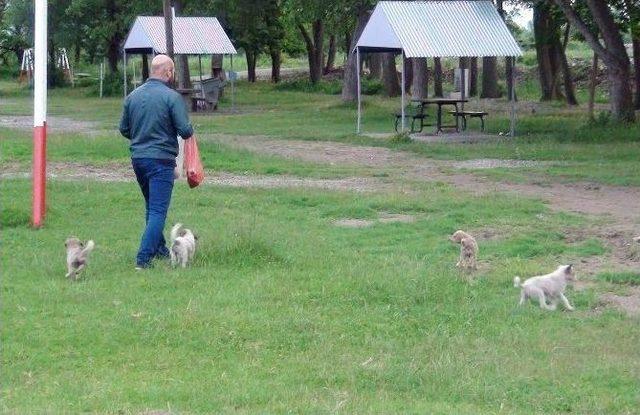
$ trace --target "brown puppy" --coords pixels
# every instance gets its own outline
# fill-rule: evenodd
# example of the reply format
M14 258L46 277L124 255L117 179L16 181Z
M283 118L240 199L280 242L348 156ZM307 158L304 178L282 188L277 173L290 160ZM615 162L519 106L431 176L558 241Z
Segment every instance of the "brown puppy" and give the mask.
M451 242L459 243L461 247L459 260L456 264L456 267L471 269L477 269L476 261L478 252L478 246L475 239L470 235L462 230L458 230L449 238Z
M93 250L95 245L93 241L89 240L85 246L78 238L70 237L65 241L65 245L67 252L67 266L68 272L65 277L75 281L77 278L77 274L86 266L89 253Z

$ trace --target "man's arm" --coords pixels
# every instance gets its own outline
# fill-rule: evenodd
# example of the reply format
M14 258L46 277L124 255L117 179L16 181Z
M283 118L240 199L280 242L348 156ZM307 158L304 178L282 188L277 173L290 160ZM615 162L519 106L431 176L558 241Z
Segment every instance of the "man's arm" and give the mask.
M130 135L130 128L129 113L128 109L129 103L128 99L125 99L123 107L123 112L121 118L119 129L121 134L125 137L129 139L131 138Z
M172 98L171 103L171 114L177 133L184 139L190 138L193 134L193 129L191 123L190 125L187 109L181 97L176 93Z

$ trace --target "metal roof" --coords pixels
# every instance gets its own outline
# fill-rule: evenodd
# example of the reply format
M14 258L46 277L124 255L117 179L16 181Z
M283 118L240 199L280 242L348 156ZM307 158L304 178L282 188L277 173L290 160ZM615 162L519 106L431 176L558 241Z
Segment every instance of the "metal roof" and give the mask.
M173 17L174 54L236 54L237 52L218 20L214 17ZM136 49L151 49L156 53L166 53L165 29L164 16L138 16L130 30L124 45L125 52Z
M382 1L378 3L355 46L365 51L404 50L406 57L473 57L496 56L519 56L523 53L491 1L485 0L452 0L440 1Z

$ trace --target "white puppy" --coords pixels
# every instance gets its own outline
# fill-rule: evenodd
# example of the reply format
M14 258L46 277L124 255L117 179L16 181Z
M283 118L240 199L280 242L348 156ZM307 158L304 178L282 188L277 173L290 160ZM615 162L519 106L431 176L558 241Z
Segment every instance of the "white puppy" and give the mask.
M93 250L95 245L93 241L89 240L85 246L78 238L70 237L65 241L65 245L67 253L67 267L68 271L65 276L75 281L78 273L86 266L89 253Z
M175 266L179 263L183 268L186 267L188 261L192 260L195 253L197 238L190 229L185 229L181 223L177 223L173 227L170 234L171 240L170 256L172 266Z
M563 303L564 307L569 311L575 310L570 304L564 293L568 282L573 282L577 280L572 265L561 265L553 272L545 275L533 277L526 280L523 284L518 276L514 277L514 287L521 288L521 295L519 305L522 306L528 298L538 299L541 308L548 310L555 310L559 301ZM546 298L550 299L552 305L547 305Z

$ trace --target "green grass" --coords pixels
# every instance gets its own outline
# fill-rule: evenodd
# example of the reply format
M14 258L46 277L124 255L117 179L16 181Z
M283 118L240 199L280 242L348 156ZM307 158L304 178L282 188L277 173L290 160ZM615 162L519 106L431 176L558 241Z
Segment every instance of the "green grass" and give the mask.
M606 273L602 273L597 276L599 280L616 284L640 285L640 272L626 272L616 273L608 272Z
M2 262L2 413L135 413L161 408L176 413L515 413L633 413L639 404L640 356L637 345L640 327L616 312L592 313L598 299L594 289L569 293L575 313L545 313L534 305L517 308L518 291L512 285L513 275L529 276L547 272L556 265L607 252L597 238L574 243L566 235L591 223L585 217L549 211L541 201L502 195L471 196L439 183L406 183L403 178L387 177L398 189L364 194L312 190L250 189L204 186L190 190L181 182L176 187L168 222L182 221L200 236L200 248L192 268L174 271L164 261L148 272L134 273L133 262L143 224L142 201L135 183L49 182L46 227L37 231L29 229L30 182L18 179L0 180L0 222L3 239ZM204 139L208 134L265 135L281 139L330 140L410 151L419 157L455 160L494 157L557 161L594 181L634 184L638 152L637 127L586 128L574 111L555 115L523 116L520 129L529 133L515 140L472 145L426 144L391 139L391 113L398 101L373 96L365 99L365 129L390 132L386 139L354 135L355 109L332 95L275 90L273 86L240 84L237 97L238 113L230 114L228 96L219 114L193 117L206 167L214 170L254 174L287 174L316 177L368 176L384 174L378 169L315 164L239 150ZM48 159L99 164L128 162L126 141L115 132L121 100L88 98L80 88L50 91L50 113L97 124L97 133L51 133L48 144ZM481 242L481 273L471 283L453 267L459 251L446 237L457 228L498 230L506 236ZM97 241L90 265L78 284L65 280L63 239L72 235ZM31 155L30 131L0 130L0 162L29 164ZM28 91L3 81L0 115L30 114ZM380 223L357 229L335 227L334 221L344 218L376 219L382 211L414 215L414 223ZM491 133L506 128L506 115L496 114L489 127ZM534 172L551 180L572 176L566 172L547 171L545 167Z
M6 276L3 280L3 411L18 413L60 412L137 413L146 409L168 409L180 413L238 412L243 413L332 413L337 406L345 413L498 413L501 409L510 413L622 413L638 406L638 327L614 312L593 318L588 311L596 303L590 292L570 293L579 311L575 313L546 313L533 306L517 309L517 291L509 284L514 274L531 275L546 270L545 265L593 253L592 242L572 246L551 230L565 225L581 226L581 218L548 213L542 204L499 196L473 199L474 210L466 208L472 200L444 186L426 186L417 194L356 195L330 192L252 190L206 187L191 190L178 185L168 222L180 220L197 230L202 248L189 271L173 270L159 262L151 272L135 273L132 268L143 217L136 184L50 183L48 223L40 232L28 229L29 182L19 180L3 181L3 234L14 250L1 252ZM470 228L516 226L522 236L483 245L482 259L491 266L475 283L468 284L453 267L458 251L445 237L462 224ZM63 239L70 235L95 239L97 246L83 279L74 285L64 279ZM363 229L344 229L330 224L342 217L373 217L382 211L412 214L418 219L413 224L379 224ZM535 219L545 211L545 221Z

